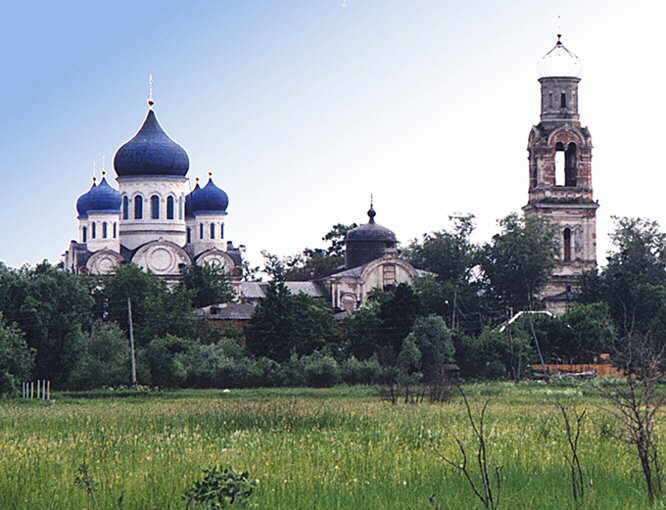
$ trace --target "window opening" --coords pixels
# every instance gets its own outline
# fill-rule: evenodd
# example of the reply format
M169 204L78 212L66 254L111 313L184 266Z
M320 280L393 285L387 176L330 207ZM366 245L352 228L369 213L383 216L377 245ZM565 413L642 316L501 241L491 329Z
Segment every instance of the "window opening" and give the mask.
M137 219L142 219L143 213L142 215L143 198L140 196L136 196L134 199L134 218Z
M569 143L565 152L565 186L574 187L577 185L577 175L576 152L576 143Z
M159 219L160 215L160 211L159 209L160 207L159 198L156 194L151 197L151 219Z
M115 239L117 236L117 224L115 221L113 224L113 238Z
M565 186L565 156L563 143L559 142L556 144L555 161L555 186Z
M571 261L571 231L569 228L565 228L563 233L564 249L564 254L563 261L567 262Z
M167 199L167 219L174 219L174 198L170 195Z
M96 237L96 224L94 221L92 224L92 239L95 239Z
M123 202L122 206L123 214L122 218L125 220L129 219L129 200L127 196L123 196Z
M189 227L187 227L186 232L186 240L188 244L191 243L191 228Z
M105 240L108 236L108 229L107 222L103 222L102 225L102 236Z
M210 225L210 238L213 239L215 238L215 225L216 224L212 223Z
M204 226L202 222L199 226L200 228L199 227L200 233L199 231L200 237L200 239L203 239L204 237Z
M87 242L87 227L84 226L82 229L82 242L85 243Z
M560 107L562 108L566 108L567 106L566 95L563 91L560 96Z

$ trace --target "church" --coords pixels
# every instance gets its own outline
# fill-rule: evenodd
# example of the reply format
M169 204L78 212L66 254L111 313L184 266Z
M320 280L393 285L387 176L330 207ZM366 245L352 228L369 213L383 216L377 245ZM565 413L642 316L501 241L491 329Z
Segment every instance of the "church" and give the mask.
M229 201L228 195L213 182L211 173L206 184L191 186L188 177L189 159L185 150L168 136L159 124L150 97L146 118L136 135L118 149L113 160L118 190L110 185L105 175L77 200L78 240L72 240L63 257L64 269L81 274L102 275L111 273L122 263L134 263L146 271L170 281L177 281L185 268L193 264L220 266L228 273L241 303L256 304L265 296L263 284L242 281L243 245L237 247L225 239L225 223ZM555 225L560 247L560 254L554 272L540 296L546 308L553 313L562 313L575 298L577 285L583 272L596 267L596 211L599 205L593 198L591 162L592 144L589 130L581 125L578 109L579 58L562 44L560 34L555 45L540 61L541 109L540 122L531 128L528 140L528 202L523 208L525 214L546 217ZM375 222L376 212L371 204L367 222L347 233L345 262L343 266L310 282L285 282L291 290L329 300L335 311L348 313L364 303L372 290L414 281L427 275L399 257L396 234Z

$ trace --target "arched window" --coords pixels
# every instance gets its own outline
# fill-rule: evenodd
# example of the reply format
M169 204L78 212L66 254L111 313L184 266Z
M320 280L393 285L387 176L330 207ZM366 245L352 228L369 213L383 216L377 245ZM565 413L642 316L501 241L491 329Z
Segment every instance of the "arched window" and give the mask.
M129 200L127 196L123 196L122 203L122 216L123 220L125 220L129 219Z
M214 239L215 237L215 225L216 224L212 223L210 225L210 239Z
M565 182L565 186L574 187L577 185L577 173L576 150L576 144L572 142L573 143L569 143L565 152L564 162Z
M221 223L220 226L220 239L224 239L224 223Z
M555 186L565 186L565 158L564 145L560 142L556 143L555 162Z
M153 195L150 200L151 202L151 219L159 219L160 217L160 200L158 196L157 195Z
M96 223L94 222L93 221L91 225L92 227L92 239L95 239L96 237Z
M117 236L117 224L115 221L113 224L113 238L115 239Z
M191 228L189 227L187 227L186 232L186 241L188 244L191 243Z
M107 222L103 222L102 225L102 236L105 240L108 236L108 229Z
M182 195L179 199L179 219L183 220L183 198Z
M142 196L139 195L134 198L134 218L137 219L142 219L143 215L143 200Z
M199 226L199 233L200 239L203 239L204 237L204 227L203 223L200 223Z
M565 228L563 232L563 242L564 248L563 259L566 263L571 261L571 232L570 228Z
M174 219L174 208L175 204L173 196L169 196L168 198L167 196L167 219Z
M84 226L82 228L82 242L85 243L87 242L87 228L88 227Z
M567 106L566 94L563 91L560 96L560 107L562 108L566 108Z

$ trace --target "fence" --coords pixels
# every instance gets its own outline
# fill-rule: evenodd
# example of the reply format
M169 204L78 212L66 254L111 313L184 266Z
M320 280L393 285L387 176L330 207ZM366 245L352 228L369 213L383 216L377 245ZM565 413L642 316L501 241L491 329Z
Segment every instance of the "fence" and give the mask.
M624 372L613 365L608 363L599 363L597 364L544 364L546 365L536 364L532 365L532 369L536 372L541 372L545 369L546 372L550 374L574 374L594 372L596 375L604 377L625 377Z
M31 399L35 399L50 400L50 380L38 380L31 382L24 382L22 385L22 398Z

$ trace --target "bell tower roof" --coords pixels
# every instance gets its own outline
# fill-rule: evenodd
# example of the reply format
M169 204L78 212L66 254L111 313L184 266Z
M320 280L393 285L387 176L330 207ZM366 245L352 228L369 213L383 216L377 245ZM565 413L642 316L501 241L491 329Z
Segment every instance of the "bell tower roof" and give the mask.
M562 35L557 33L557 41L554 47L541 58L538 63L538 74L539 78L556 77L568 77L579 78L581 71L581 63L579 57L563 45L561 39Z

